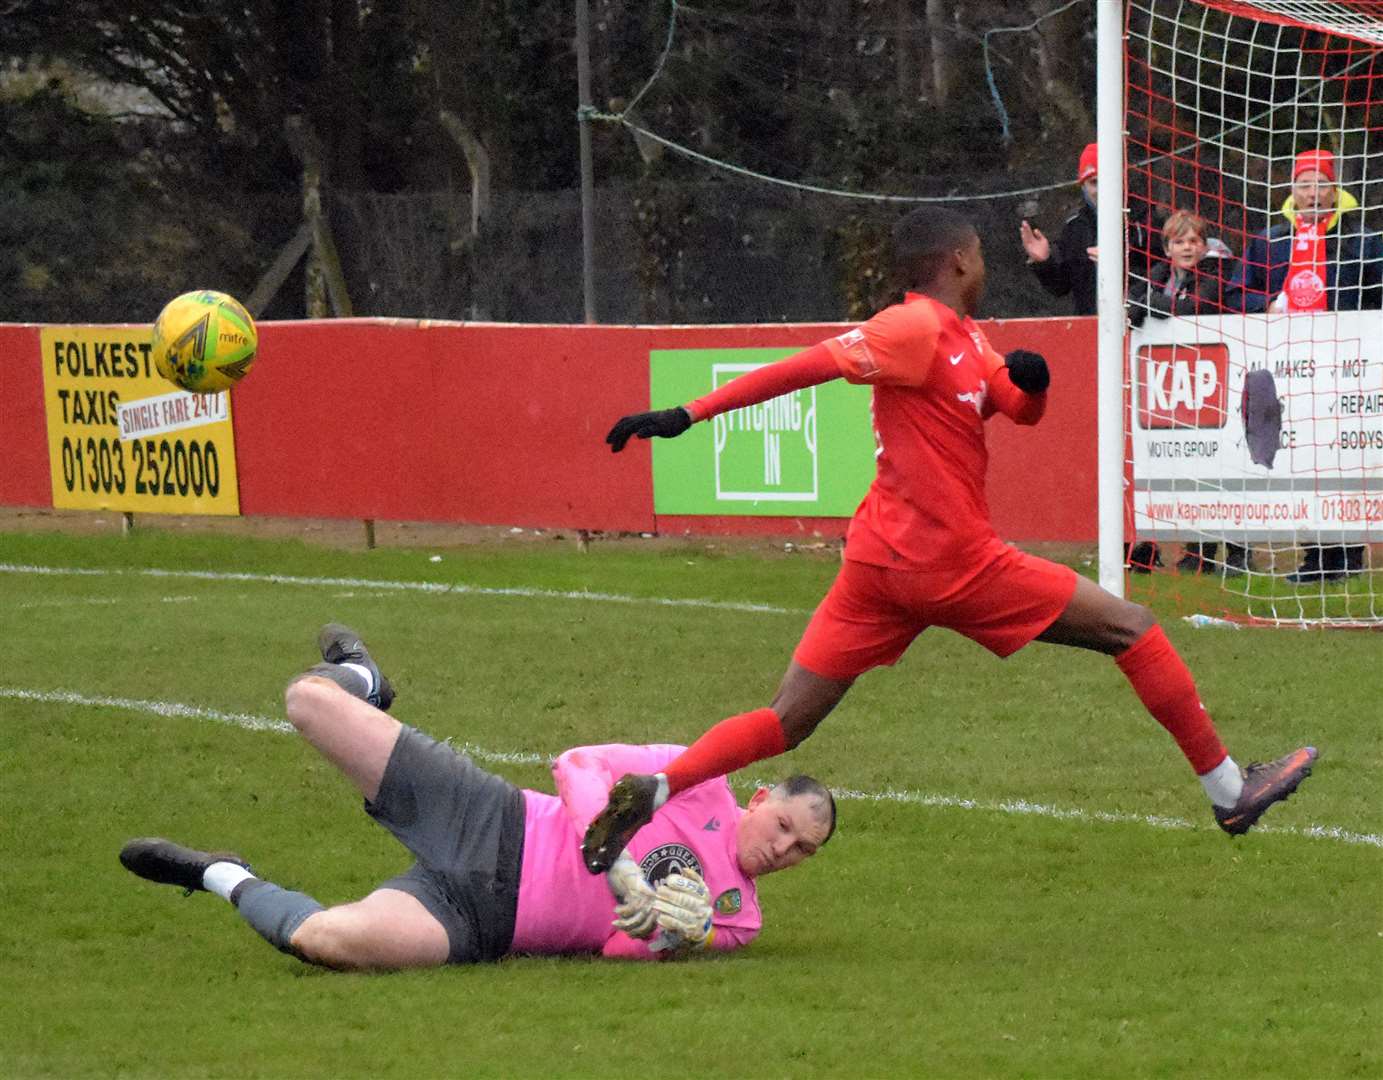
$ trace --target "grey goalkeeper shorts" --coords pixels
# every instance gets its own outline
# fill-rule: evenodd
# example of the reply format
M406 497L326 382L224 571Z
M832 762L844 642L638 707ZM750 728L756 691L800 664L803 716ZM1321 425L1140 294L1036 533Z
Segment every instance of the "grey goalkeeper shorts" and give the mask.
M392 751L375 801L364 803L367 814L386 827L418 860L408 871L380 884L415 896L445 928L450 942L449 963L466 963L498 959L508 951L513 936L523 851L525 807L521 789L477 766L469 757L413 728L404 726Z

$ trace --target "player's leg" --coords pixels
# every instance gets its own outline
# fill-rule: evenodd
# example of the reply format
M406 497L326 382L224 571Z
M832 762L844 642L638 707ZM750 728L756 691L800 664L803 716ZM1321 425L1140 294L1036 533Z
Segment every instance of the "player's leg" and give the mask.
M446 929L415 896L392 888L380 888L359 901L319 911L305 919L291 935L290 950L305 961L340 970L388 970L441 966L449 960L450 944Z
M319 630L317 644L324 663L312 667L307 674L320 676L338 684L349 693L384 711L388 711L395 697L394 689L389 680L382 674L358 633L349 627L339 623L328 623Z
M841 701L858 676L877 666L894 664L925 625L894 601L888 570L847 560L803 633L769 707L719 722L667 767L670 794L800 745Z
M834 678L818 674L793 658L784 674L769 706L722 720L702 735L665 769L666 793L656 801L655 808L669 797L708 779L729 774L754 762L778 755L797 746L808 737L842 699L854 681L854 676Z
M338 968L396 968L440 965L447 961L450 949L447 931L419 900L405 892L382 888L360 902L327 909L312 897L259 878L242 858L234 853L200 851L157 837L129 841L120 851L121 864L145 880L181 887L187 894L206 890L228 901L259 935L274 946L307 962Z
M324 661L293 680L285 691L287 715L294 727L357 786L368 801L373 799L401 725L384 714L395 698L393 687L381 672L357 632L337 622L322 626L316 643Z
M770 708L777 718L783 733L785 750L794 749L812 734L821 721L833 711L853 684L854 678L827 678L804 667L795 659L790 662L771 703Z
M1072 646L1096 651L1115 656L1125 651L1156 625L1156 619L1146 607L1115 596L1088 579L1076 575L1074 591L1059 616L1035 639L1044 642Z
M696 784L777 755L800 744L834 708L852 685L853 678L833 679L818 675L793 660L782 678L771 705L723 719L706 731L662 772L655 775L626 774L611 787L606 806L589 825L583 841L583 858L591 873L605 873L636 833L670 797Z
M353 782L366 800L373 802L402 726L397 720L345 691L340 685L319 675L307 674L291 682L285 692L285 704L289 721L316 749Z
M658 807L680 791L791 749L806 739L843 698L858 675L875 666L895 662L922 627L904 613L893 610L880 590L880 570L847 561L809 624L769 706L724 719L709 729L657 776L629 775L620 779L611 790L607 805L589 826L583 842L583 856L591 873L606 871L639 828L650 820Z
M1227 752L1201 699L1189 670L1148 609L1108 593L1089 579L1080 578L1064 611L1036 640L1094 650L1112 656L1151 715L1172 735L1206 790L1221 826L1234 835L1248 830L1271 804L1288 797L1309 773L1317 751L1305 746L1275 761L1241 769Z
M380 710L393 698L391 689L355 633L335 623L323 628L318 642L326 662L290 684L286 692L288 715L295 727L354 783L366 799L366 812L396 837L420 862L413 870L386 883L378 892L401 892L420 903L450 942L449 959L456 963L495 959L506 951L512 938L523 845L524 799L518 787L477 767L467 756L413 728L401 724ZM380 952L388 946L372 943L366 917L396 901L387 896L315 924L357 952L330 961L365 965L431 962L437 935L429 925L408 938L406 953ZM378 709L366 700L382 688L388 689Z

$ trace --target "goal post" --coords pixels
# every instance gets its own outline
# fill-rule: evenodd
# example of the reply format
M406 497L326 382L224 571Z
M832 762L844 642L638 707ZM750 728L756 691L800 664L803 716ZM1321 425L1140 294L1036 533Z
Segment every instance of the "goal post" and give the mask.
M1124 371L1125 233L1124 210L1124 156L1123 13L1119 3L1097 4L1097 170L1100 182L1097 192L1097 243L1103 256L1097 264L1098 353L1097 374L1099 584L1119 597L1124 596L1124 484L1125 478Z
M1166 570L1213 578L1230 617L1280 624L1383 626L1383 573L1373 573L1374 545L1383 542L1383 126L1383 0L1131 0L1099 6L1101 20L1122 18L1122 49L1113 57L1099 31L1100 201L1100 381L1119 384L1118 414L1104 427L1115 398L1101 390L1100 560L1102 584L1128 541L1157 542ZM1105 263L1106 252L1124 253L1129 222L1151 226L1148 250L1130 259L1129 273ZM1120 137L1111 148L1104 121L1117 99ZM1105 169L1108 154L1123 170Z

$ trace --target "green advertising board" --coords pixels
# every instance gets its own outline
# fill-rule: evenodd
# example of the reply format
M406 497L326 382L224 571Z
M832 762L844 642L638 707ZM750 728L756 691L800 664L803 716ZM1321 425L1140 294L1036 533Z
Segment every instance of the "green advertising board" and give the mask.
M870 389L836 380L715 417L711 422L698 424L676 440L653 439L654 510L656 514L684 515L803 516L847 517L853 514L873 478L874 445L869 412ZM653 350L649 353L651 401L660 404L692 401L744 373L798 352L798 347Z

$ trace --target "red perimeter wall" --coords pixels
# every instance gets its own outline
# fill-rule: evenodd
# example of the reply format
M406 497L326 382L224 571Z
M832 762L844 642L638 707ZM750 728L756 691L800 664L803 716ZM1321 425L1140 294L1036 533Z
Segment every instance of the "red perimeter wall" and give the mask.
M234 391L233 409L242 514L453 522L645 532L843 534L844 519L654 517L650 446L637 440L616 458L602 440L614 418L649 406L648 357L650 349L807 346L842 330L838 324L696 327L536 326L360 319L260 324L260 357L250 377ZM1086 541L1096 538L1095 319L995 320L981 325L1001 353L1020 346L1046 354L1054 374L1047 415L1036 428L1018 428L1000 416L987 425L991 457L989 495L995 526L1006 539ZM37 325L0 325L0 506L51 506Z

